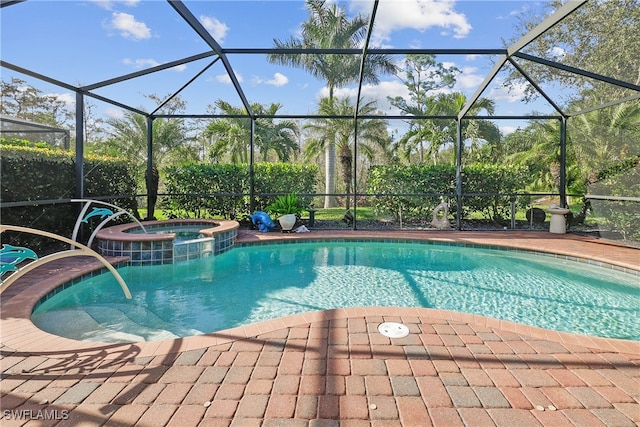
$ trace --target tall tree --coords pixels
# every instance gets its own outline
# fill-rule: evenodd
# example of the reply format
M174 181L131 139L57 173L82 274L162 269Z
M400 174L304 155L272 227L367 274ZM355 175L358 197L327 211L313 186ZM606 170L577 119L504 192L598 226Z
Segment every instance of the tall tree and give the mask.
M73 129L72 123L75 111L71 108L56 94L45 94L42 90L32 86L22 79L12 77L9 82L4 80L0 81L0 113L9 116L63 129ZM47 142L55 143L55 137Z
M230 117L213 120L204 130L203 136L211 140L210 157L214 162L227 158L234 163L248 163L250 151L251 125L251 119L242 117ZM268 161L270 154L280 161L287 162L299 152L298 138L299 134L299 128L296 122L291 120L282 120L276 121L272 118L263 117L256 119L254 131L254 140L256 148L261 155L263 161ZM223 100L217 100L214 108L231 116L239 116L246 115L247 111L242 107L234 106ZM258 116L262 115L271 116L275 115L282 105L278 103L273 103L267 106L255 102L251 107L254 113Z
M106 120L107 127L106 132L110 138L100 147L96 147L94 151L128 158L135 164L140 171L145 170L148 156L147 145L148 130L146 117L127 110L122 118L111 118ZM174 118L169 119L159 118L154 120L152 130L153 147L152 154L153 167L150 176L146 176L145 182L147 193L150 197L150 204L148 214L149 219L153 218L155 206L157 199L160 175L159 170L173 151L185 148L191 140L184 119ZM175 114L184 109L185 103L180 98L175 98L166 104L162 112L166 114ZM155 95L147 95L148 98L160 104L162 100Z
M448 67L437 61L435 55L419 54L408 54L404 60L402 69L396 71L396 75L406 87L409 94L408 99L402 96L388 97L389 102L401 111L401 114L409 116L420 116L437 115L439 108L436 101L435 95L437 91L453 87L456 81L456 75L460 71L455 67ZM412 152L417 151L420 163L424 162L427 157L435 160L440 141L444 138L445 134L434 121L422 119L410 119L409 124L409 130L398 140L398 146L402 152L404 158L410 160Z
M376 148L386 149L386 144L390 141L386 128L386 121L382 119L359 119L357 128L358 132L356 136L352 119L328 118L315 118L304 129L310 132L310 138L306 141L305 156L309 159L313 158L324 152L328 144L335 146L340 160L343 180L347 196L346 201L346 209L350 209L350 194L352 190L353 176L354 142L357 141L358 152L365 158L371 161L375 158ZM321 99L318 110L318 115L333 116L354 116L355 108L348 98L331 99L327 97ZM360 106L359 114L366 116L377 115L377 109L375 101L369 101Z
M629 157L640 154L640 101L637 100L594 111L571 118L568 123L569 132L573 142L569 148L576 157L581 167L581 174L586 184L592 183L601 170L610 167L612 163L619 162Z
M568 17L536 39L526 47L526 52L530 54L617 79L640 85L640 37L638 37L638 27L640 20L640 6L637 0L617 0L613 1L588 1ZM631 94L631 91L606 84L599 84L583 76L534 63L527 63L527 72L541 85L548 83L562 83L567 88L577 89L571 96L579 98L583 97L582 90L591 88L595 86L598 90L592 93L602 100L613 100ZM517 33L524 34L528 32L547 14L531 10L518 16ZM560 0L550 0L545 6L549 13L561 6L566 1ZM506 82L525 79L519 74L514 72ZM529 85L528 94L534 97L535 89Z
M477 158L477 153L480 147L486 143L495 147L500 144L501 135L498 127L491 120L467 120L461 121L462 133L462 138L468 148L466 154L468 159L472 161ZM434 103L436 112L443 115L457 115L462 109L467 102L466 96L460 92L454 92L452 93L444 93L437 95ZM489 115L493 115L495 111L495 101L480 96L468 110L468 115L479 115L483 113ZM442 131L446 135L444 143L455 143L457 136L457 127L455 121L441 121Z
M307 0L306 5L309 15L308 19L302 23L300 35L286 40L274 40L274 47L286 49L349 49L361 47L366 35L368 22L366 18L360 15L353 18L347 17L344 9L335 3L323 0ZM360 69L360 55L276 53L269 55L268 60L273 63L304 69L317 78L326 81L329 94L327 102L334 103L334 89L358 82ZM389 56L377 54L366 56L363 78L365 83L378 84L378 73L393 73L397 70ZM325 146L325 193L329 194L325 198L324 207L335 207L335 199L331 194L335 193L335 165L336 147L330 143Z

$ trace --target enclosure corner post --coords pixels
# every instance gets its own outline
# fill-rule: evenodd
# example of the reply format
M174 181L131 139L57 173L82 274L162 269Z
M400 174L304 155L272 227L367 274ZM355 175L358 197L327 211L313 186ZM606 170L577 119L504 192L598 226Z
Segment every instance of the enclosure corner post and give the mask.
M566 153L567 131L567 118L563 116L560 120L561 131L560 138L560 177L559 184L560 206L566 209L567 205L566 173L567 172L566 163Z
M153 117L147 115L147 163L146 172L147 194L147 219L152 219L154 216L154 211L155 207L154 196L151 190L153 187Z
M78 90L76 93L76 118L75 165L75 188L74 197L80 199L84 199L84 94Z
M456 152L456 203L457 201L456 210L456 228L459 232L462 228L461 224L462 210L462 178L463 174L462 163L462 151L463 147L461 118L457 118L456 121L457 130Z
M250 213L253 213L255 208L255 190L254 161L255 129L255 124L256 118L252 116L250 123L250 143L249 176L249 209Z

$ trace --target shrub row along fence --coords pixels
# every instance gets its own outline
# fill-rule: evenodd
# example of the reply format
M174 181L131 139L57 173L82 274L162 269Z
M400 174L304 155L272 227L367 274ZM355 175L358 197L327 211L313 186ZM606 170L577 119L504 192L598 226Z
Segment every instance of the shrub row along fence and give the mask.
M319 168L317 164L256 163L252 169L246 164L191 164L163 169L163 195L161 208L176 217L218 217L243 220L253 210L262 210L282 194L296 193L303 196L306 206L311 206L318 189ZM70 236L79 207L65 203L75 195L75 158L69 152L38 147L3 143L1 157L2 179L0 186L2 223L32 227ZM456 214L456 168L448 165L392 165L388 166L371 166L365 186L359 188L358 203L370 207L379 215L406 221L427 219L443 198L451 204L451 213ZM462 218L479 217L501 223L513 215L512 209L526 209L531 204L530 195L519 196L529 179L525 168L499 165L476 164L465 167L462 174ZM137 214L136 192L139 185L135 169L125 160L88 155L85 159L85 198L105 199ZM620 199L598 201L592 207L626 238L639 239L640 218L637 214L637 203L630 202L624 197L629 192L637 194L637 187L640 183L640 163L636 159L625 167L626 174L623 184L613 177L603 177L591 193L615 195L625 189ZM31 205L15 206L11 202L35 201Z
M448 195L454 199L456 191L456 170L454 166L442 165L430 166L414 165L412 166L375 166L371 168L369 178L369 192L375 195L370 198L372 206L378 210L392 213L398 220L401 215L406 219L413 219L429 217L434 208L441 202L437 195ZM482 217L495 221L500 221L510 216L511 199L509 195L521 191L526 183L526 172L524 168L495 165L477 164L464 168L462 175L462 189L465 194L462 217L467 217L474 213L479 213ZM517 202L521 208L529 204L529 197L521 197Z
M230 219L238 219L250 213L250 187L251 171L248 164L191 164L178 167L171 167L165 170L166 206L176 217L195 217L218 216ZM257 163L253 165L254 193L254 210L262 210L276 199L279 194L294 193L301 195L315 193L318 174L318 165L311 164ZM303 197L303 202L307 207L312 203L312 196Z
M0 189L2 208L0 212L2 223L29 227L47 231L70 237L81 205L54 202L58 200L62 202L74 197L76 187L75 178L75 159L73 154L65 151L40 148L8 146L3 144L0 167L2 172L2 179ZM128 163L120 159L96 156L86 156L84 166L85 174L84 185L86 198L110 198L112 203L131 211L136 211L136 199L130 195L135 195L137 186L135 178L135 172ZM11 241L39 250L48 245L47 240L37 236L22 236ZM25 202L28 201L51 201L51 204L37 204L11 207L11 202ZM121 198L111 199L118 195L127 195Z

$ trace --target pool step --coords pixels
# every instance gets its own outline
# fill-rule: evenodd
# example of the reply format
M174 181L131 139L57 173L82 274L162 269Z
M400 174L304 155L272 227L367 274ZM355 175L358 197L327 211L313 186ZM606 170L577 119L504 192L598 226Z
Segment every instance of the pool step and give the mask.
M108 328L100 324L90 315L85 310L71 309L64 309L32 315L32 319L38 327L50 333L72 339L85 341L98 342L137 342L144 339L140 336L122 332Z
M118 309L126 315L136 323L145 327L152 329L168 331L180 337L203 334L203 332L196 329L183 327L178 325L172 324L162 319L152 312L138 305L126 303L110 305L115 309Z
M151 328L134 321L124 312L117 308L102 306L84 306L85 311L99 323L108 329L115 331L128 330L140 338L136 341L154 341L168 339L178 338L177 335L167 330L159 328Z
M152 341L178 338L178 336L170 331L161 328L164 322L158 319L159 327L151 328L135 322L122 311L116 308L101 306L87 306L82 309L64 309L33 315L33 321L42 329L50 333L73 339L85 341L114 343L131 342ZM132 333L120 332L124 330L133 331Z

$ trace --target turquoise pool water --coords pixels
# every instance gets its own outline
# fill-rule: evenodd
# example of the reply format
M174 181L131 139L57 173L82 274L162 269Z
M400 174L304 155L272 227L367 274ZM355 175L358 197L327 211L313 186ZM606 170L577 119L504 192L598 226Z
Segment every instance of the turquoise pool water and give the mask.
M132 292L133 300L126 300L115 279L108 273L83 280L48 298L33 311L32 319L41 329L74 339L114 342L154 340L205 333L307 311L355 306L398 306L441 308L477 314L557 330L597 336L640 340L640 289L638 277L586 264L520 252L430 244L363 242L322 242L239 247L215 257L168 265L126 267L119 270Z

